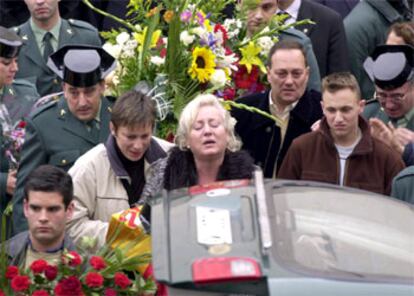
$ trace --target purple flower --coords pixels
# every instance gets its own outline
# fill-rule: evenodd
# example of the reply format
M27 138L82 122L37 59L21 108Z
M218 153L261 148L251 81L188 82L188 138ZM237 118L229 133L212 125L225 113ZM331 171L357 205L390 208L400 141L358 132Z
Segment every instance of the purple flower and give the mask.
M187 10L185 11L183 11L180 16L181 21L185 23L189 23L190 19L191 19L192 15L191 11Z

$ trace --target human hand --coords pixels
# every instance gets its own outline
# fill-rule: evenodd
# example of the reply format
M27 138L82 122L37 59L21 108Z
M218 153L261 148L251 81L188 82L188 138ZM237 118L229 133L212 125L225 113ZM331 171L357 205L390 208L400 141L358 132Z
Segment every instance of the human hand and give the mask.
M414 142L414 132L406 128L396 128L394 132L394 135L396 139L400 144L404 146L408 144L409 143Z
M378 140L379 140L398 152L398 153L402 154L404 150L404 145L397 135L397 130L390 121L387 125L377 118L370 118L369 121L371 129L371 135ZM401 133L406 133L402 132L398 132Z
M6 192L11 195L13 195L15 190L16 184L16 180L17 170L13 170L9 171L7 179Z
M377 118L370 118L369 120L371 136L381 141L390 146L391 146L393 134L393 126L388 126L383 122Z

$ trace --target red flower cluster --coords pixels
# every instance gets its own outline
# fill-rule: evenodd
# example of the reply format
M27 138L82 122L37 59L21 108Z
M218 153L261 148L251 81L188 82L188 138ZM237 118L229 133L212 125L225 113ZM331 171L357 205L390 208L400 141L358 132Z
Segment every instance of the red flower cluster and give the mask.
M79 296L83 295L82 290L81 282L79 280L76 276L70 276L68 277L63 279L59 281L54 290L54 292L56 296Z
M82 258L78 253L74 251L70 251L69 253L68 251L68 256L67 256L69 259L68 265L72 267L74 267L79 266L82 262Z
M35 261L30 265L30 268L33 273L34 274L38 274L43 273L48 265L47 261L43 260L44 259L40 259Z
M28 289L31 283L29 277L25 275L17 275L12 279L11 284L11 289L12 287L13 291L18 292L24 291Z
M114 278L115 285L119 286L122 289L126 289L130 284L131 286L131 281L129 279L125 274L121 272L116 272Z
M45 290L37 290L33 292L32 295L33 296L50 296L50 294Z
M52 281L57 277L58 271L57 267L52 265L49 265L45 268L44 273L46 278L50 281Z
M19 271L17 266L8 266L6 271L5 276L8 279L12 279L17 275L19 274Z
M104 269L106 267L106 263L104 259L102 257L98 256L92 256L89 261L90 265L96 270L98 271Z
M101 274L93 272L89 272L86 276L85 278L85 282L88 287L93 288L98 288L102 287L104 280L103 276Z

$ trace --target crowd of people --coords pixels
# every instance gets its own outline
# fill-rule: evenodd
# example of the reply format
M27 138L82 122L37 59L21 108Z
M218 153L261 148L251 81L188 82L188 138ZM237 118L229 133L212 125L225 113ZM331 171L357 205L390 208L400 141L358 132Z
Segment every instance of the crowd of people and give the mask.
M254 170L262 169L265 177L317 181L362 189L414 203L414 41L413 0L314 1L310 0L262 0L247 13L247 32L253 34L278 13L288 14L287 22L311 18L316 24L283 31L269 52L267 66L268 90L236 99L240 103L268 112L276 118L276 122L257 113L241 109L226 110L214 94L197 95L182 111L175 136L175 145L153 136L156 120L155 104L145 87L138 87L125 93L115 100L104 96L105 79L114 69L116 60L103 50L97 28L85 21L62 18L59 9L68 1L48 0L24 0L30 16L12 28L0 27L0 138L8 134L19 120L25 119L25 137L18 169L11 167L2 144L0 152L0 211L1 215L9 202L13 203L12 222L13 238L8 241L10 261L25 267L38 258L56 260L63 248L72 248L84 236L96 237L98 248L104 245L110 217L115 213L137 205L147 205L149 200L162 191L226 180L252 178Z

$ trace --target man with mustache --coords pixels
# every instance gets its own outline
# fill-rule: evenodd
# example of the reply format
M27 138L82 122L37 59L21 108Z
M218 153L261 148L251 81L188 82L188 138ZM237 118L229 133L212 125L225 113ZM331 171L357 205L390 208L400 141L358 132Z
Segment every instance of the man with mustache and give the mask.
M404 168L404 164L400 156L385 144L371 136L369 125L361 115L365 104L361 97L359 86L354 76L347 72L330 74L322 80L322 105L324 116L320 123L319 129L315 131L301 136L294 140L286 155L279 172L278 177L287 179L317 181L362 189L386 195L390 195L392 179Z
M18 56L19 64L19 70L16 75L17 78L32 79L36 80L37 92L42 96L61 91L61 82L58 76L47 67L47 61L50 54L68 44L86 44L94 46L101 46L101 41L95 27L85 22L71 19L67 20L61 18L60 13L58 8L59 0L24 0L30 12L30 19L14 29L18 33L25 42Z
M264 93L254 94L240 99L236 102L252 106L271 114L278 119L277 123L259 114L244 110L233 108L231 115L237 119L236 130L237 134L241 137L243 144L242 148L248 151L254 159L256 164L262 167L265 177L270 178L275 176L293 139L311 130L311 125L322 117L322 112L320 104L321 94L314 90L306 90L307 83L309 78L309 69L305 53L302 45L295 41L289 40L284 40L275 44L269 52L267 67L267 79L272 88Z
M23 197L23 187L30 172L42 164L49 164L57 166L67 171L80 156L93 147L100 143L105 142L109 134L109 125L112 107L112 103L103 95L105 87L104 79L116 66L116 60L101 48L83 45L68 45L55 52L49 59L48 65L53 72L63 80L63 95L33 111L27 120L25 142L23 146L21 160L17 176L16 192L13 198L14 204L13 208L14 234L26 229L27 225L22 213Z

